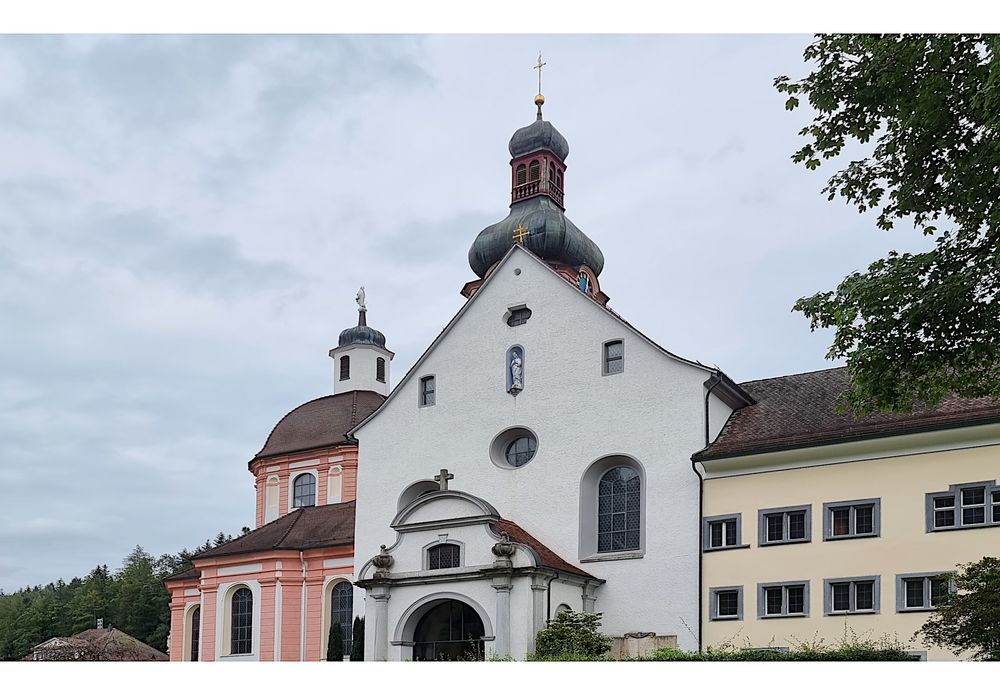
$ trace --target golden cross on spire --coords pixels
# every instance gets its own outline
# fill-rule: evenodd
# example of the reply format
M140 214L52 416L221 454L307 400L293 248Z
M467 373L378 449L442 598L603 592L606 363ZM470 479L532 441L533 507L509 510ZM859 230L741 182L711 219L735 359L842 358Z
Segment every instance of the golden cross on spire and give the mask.
M538 94L542 93L541 85L542 67L548 64L542 61L542 56L540 51L538 57L538 61L534 68L534 69L538 70Z
M523 239L530 235L530 231L523 224L519 223L517 227L514 229L514 233L513 238L517 244L523 244Z

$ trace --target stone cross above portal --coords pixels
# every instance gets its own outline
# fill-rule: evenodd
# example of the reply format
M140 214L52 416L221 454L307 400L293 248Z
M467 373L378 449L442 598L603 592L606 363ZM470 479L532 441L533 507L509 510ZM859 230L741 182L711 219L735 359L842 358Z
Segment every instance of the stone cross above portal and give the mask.
M449 473L447 469L441 469L439 475L434 476L433 480L439 484L439 488L442 492L448 490L448 481L454 478L453 474Z

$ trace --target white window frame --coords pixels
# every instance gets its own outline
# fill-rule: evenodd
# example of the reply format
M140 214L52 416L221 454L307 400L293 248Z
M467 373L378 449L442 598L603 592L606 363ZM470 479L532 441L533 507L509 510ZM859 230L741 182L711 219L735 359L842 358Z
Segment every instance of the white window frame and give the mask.
M949 583L949 592L953 594L956 590L954 571L908 573L896 575L896 610L900 613L936 611L937 607L932 604L932 579L946 578ZM923 600L921 606L906 606L906 580L923 579Z
M731 586L711 587L709 590L709 617L710 621L739 621L743 620L743 585ZM718 594L724 592L730 592L734 590L737 594L737 611L736 615L720 615L718 611Z
M750 547L749 544L742 544L742 513L707 516L703 518L703 551L708 552L746 548ZM717 524L722 524L722 544L717 546L712 545L712 527ZM726 524L735 524L735 543L727 544Z
M862 499L823 503L823 541L832 541L862 538L879 537L881 530L880 518L881 504L881 498ZM834 535L833 515L835 511L847 509L849 513L849 533L842 535ZM872 531L864 533L857 533L857 508L872 507Z
M319 502L319 474L318 469L309 469L307 470L295 471L295 473L289 476L287 496L287 511L290 512L296 509L303 509L307 507L294 507L294 491L295 481L303 475L310 474L314 477L316 487L313 506L318 506Z
M811 542L812 532L812 504L758 509L758 543L760 547ZM768 540L767 529L767 516L783 514L783 535L781 540ZM805 534L803 538L789 539L790 528L789 515L798 512L804 512L804 530Z
M944 491L925 493L926 533L996 527L1000 526L1000 520L994 521L993 511L1000 508L1000 501L994 501L994 493L1000 493L1000 487L995 480L950 485L948 489ZM975 488L984 488L984 501L982 505L964 505L964 491ZM947 509L954 509L954 524L947 526L936 526L935 512ZM964 510L984 507L984 523L964 523ZM935 498L951 497L953 501L953 507L936 509L934 505Z
M824 615L830 616L856 614L880 614L880 575L874 575L870 576L848 577L840 578L824 579ZM858 609L856 605L856 585L863 583L873 583L873 607L869 609ZM849 587L849 608L845 610L834 609L834 585L842 585L846 583Z
M770 619L804 617L809 617L810 601L810 593L809 580L757 583L757 613L759 619ZM775 588L782 589L782 608L780 613L767 613L766 590ZM798 613L789 613L788 608L788 589L802 587L803 591L803 611Z

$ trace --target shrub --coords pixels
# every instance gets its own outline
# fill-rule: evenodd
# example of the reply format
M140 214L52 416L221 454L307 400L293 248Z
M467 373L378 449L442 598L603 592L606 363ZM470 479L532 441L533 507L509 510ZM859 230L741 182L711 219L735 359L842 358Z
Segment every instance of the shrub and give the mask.
M548 622L547 627L539 632L536 638L536 652L534 656L538 659L583 660L604 655L609 651L612 643L611 639L598 631L602 613L580 613L573 611L564 611Z
M331 626L328 638L327 661L343 661L344 654L343 647L343 642L342 629L339 622Z
M351 661L364 661L364 627L365 625L363 617L355 616L353 623L352 634L352 644L350 658Z

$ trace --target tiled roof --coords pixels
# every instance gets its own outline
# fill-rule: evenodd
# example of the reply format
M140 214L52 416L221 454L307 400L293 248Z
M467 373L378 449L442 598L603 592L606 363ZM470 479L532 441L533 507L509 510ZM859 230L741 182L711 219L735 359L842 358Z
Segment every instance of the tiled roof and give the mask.
M301 508L260 527L243 536L193 556L193 560L274 550L302 550L352 544L354 540L355 501Z
M501 519L496 522L496 529L498 533L505 534L513 541L531 547L538 556L541 566L547 568L589 578L595 578L591 574L570 564L514 522L505 519Z
M849 376L846 367L753 381L740 384L757 402L734 412L714 442L708 447L695 455L694 459L700 461L855 440L1000 421L1000 401L988 398L965 398L949 395L933 408L922 407L905 414L878 413L859 418L848 412L837 412L839 397L849 386Z
M164 581L180 581L200 578L201 574L200 570L195 568L191 568L177 573L173 575L166 577Z
M373 391L356 391L326 396L302 404L285 415L273 428L264 446L255 456L251 463L261 458L351 442L346 433L378 408L386 398Z
M54 638L32 648L44 660L89 660L112 661L168 661L169 657L164 653L113 627L89 629L67 638Z

